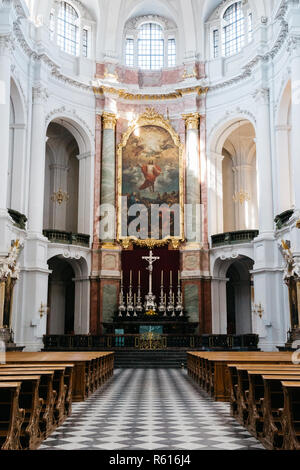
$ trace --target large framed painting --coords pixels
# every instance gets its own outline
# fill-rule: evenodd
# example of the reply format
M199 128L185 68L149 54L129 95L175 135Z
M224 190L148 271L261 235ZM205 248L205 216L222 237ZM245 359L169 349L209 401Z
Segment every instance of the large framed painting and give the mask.
M118 149L118 240L126 247L133 243L143 246L159 246L170 242L176 247L184 238L183 201L183 148L178 135L168 121L153 109L147 109L145 113L136 120L124 135Z

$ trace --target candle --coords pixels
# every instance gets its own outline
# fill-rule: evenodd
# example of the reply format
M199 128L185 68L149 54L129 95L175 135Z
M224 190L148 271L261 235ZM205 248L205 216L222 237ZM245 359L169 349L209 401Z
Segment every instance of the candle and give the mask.
M172 285L172 271L170 271L170 285Z
M178 284L180 284L180 279L181 281L180 276L180 271L178 271Z
M138 275L138 286L140 286L141 282L141 273L139 270Z
M123 283L123 271L121 271L121 286Z
M164 274L162 270L161 272L161 285L163 285L164 278Z
M130 285L132 285L132 270L130 270Z
M134 295L134 305L136 305L136 292Z

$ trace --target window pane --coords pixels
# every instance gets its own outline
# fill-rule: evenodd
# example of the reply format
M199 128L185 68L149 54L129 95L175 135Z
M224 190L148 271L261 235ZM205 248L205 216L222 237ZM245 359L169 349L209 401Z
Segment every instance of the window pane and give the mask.
M133 67L134 65L134 40L132 39L127 39L126 42L126 65L130 67Z
M87 29L83 29L82 44L83 52L82 50L83 54L84 57L88 57L88 31Z
M168 42L168 67L172 67L176 66L176 43L175 39L169 39Z
M244 45L245 41L245 23L243 11L241 2L237 2L229 7L225 12L223 17L225 22L223 40L223 48L225 56L230 56L237 53L241 50Z
M74 55L78 55L79 40L78 39L78 15L75 9L71 5L66 2L62 2L59 11L57 21L57 41L62 50L70 54Z
M217 58L219 54L219 30L214 30L213 33L213 42L214 54L214 58Z
M164 39L163 32L162 28L158 25L153 23L149 23L142 25L139 31L138 48L138 66L143 69L157 70L164 66Z

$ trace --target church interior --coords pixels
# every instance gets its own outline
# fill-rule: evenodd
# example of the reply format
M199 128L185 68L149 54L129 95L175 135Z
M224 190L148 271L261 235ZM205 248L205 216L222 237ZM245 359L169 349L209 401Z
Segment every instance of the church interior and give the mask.
M0 454L5 450L179 450L300 450L300 187L297 181L300 171L300 6L299 0L0 0Z

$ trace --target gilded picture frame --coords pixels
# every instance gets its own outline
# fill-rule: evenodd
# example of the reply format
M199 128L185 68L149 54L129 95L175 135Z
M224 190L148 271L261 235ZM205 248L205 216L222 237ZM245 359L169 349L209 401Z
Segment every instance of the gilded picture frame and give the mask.
M184 242L184 171L183 158L184 148L179 136L170 123L165 117L157 113L155 109L151 108L147 108L145 112L141 115L131 124L123 135L120 143L117 148L117 240L126 250L133 245L136 245L149 248L149 249L169 244L175 249L179 248L180 244ZM139 128L146 126L155 126L164 129L170 136L175 146L178 150L179 166L179 173L178 177L179 185L180 228L180 236L171 236L161 239L156 239L150 238L146 239L140 239L136 237L130 237L122 235L122 209L123 175L123 154L125 149L132 134Z

